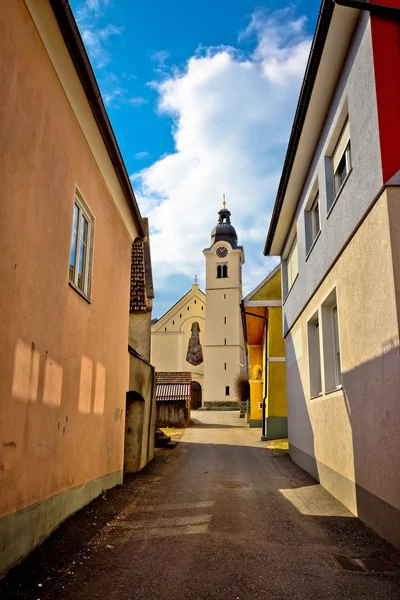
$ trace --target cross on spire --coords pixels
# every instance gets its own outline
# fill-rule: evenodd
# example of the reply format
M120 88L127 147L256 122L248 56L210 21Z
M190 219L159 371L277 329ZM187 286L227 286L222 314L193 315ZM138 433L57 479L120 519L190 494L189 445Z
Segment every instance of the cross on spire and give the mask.
M198 278L196 274L195 273L194 280L194 284L197 285L198 283Z
M225 194L223 194L223 207L225 210L226 206L226 203Z

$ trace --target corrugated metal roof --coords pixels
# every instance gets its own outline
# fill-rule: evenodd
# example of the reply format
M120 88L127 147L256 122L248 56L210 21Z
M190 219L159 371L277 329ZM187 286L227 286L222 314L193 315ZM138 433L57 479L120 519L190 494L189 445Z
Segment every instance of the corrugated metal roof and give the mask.
M157 402L184 402L190 400L191 396L191 372L160 372L156 374L157 383L156 396Z

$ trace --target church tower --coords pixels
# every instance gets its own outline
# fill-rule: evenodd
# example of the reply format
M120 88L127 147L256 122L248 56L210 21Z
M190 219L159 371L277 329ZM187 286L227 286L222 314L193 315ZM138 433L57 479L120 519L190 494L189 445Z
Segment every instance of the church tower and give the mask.
M236 376L244 372L245 356L241 314L242 288L242 266L245 262L243 247L238 246L237 234L230 220L231 215L224 200L223 207L218 214L218 223L211 233L211 246L203 251L206 261L206 293L207 303L206 326L206 344L204 350L204 397L203 406L207 407L230 406L237 406L237 401L235 395L234 384Z

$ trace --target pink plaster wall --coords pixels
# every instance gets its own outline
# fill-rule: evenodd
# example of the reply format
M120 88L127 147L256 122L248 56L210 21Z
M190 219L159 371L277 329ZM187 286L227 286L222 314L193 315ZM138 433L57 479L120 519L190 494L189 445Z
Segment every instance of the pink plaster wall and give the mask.
M122 469L125 399L129 381L128 331L131 240L107 190L101 175L23 1L0 3L0 341L0 518L90 480ZM95 235L91 305L67 284L74 192L76 183L95 217Z

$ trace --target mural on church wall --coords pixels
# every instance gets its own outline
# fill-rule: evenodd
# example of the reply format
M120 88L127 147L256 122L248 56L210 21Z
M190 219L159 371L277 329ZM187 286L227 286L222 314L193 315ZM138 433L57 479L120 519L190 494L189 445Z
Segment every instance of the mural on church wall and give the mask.
M198 322L193 322L191 329L191 336L189 340L187 353L186 357L186 361L190 363L191 365L196 366L202 363L204 359L203 358L202 347L200 341L200 328Z

